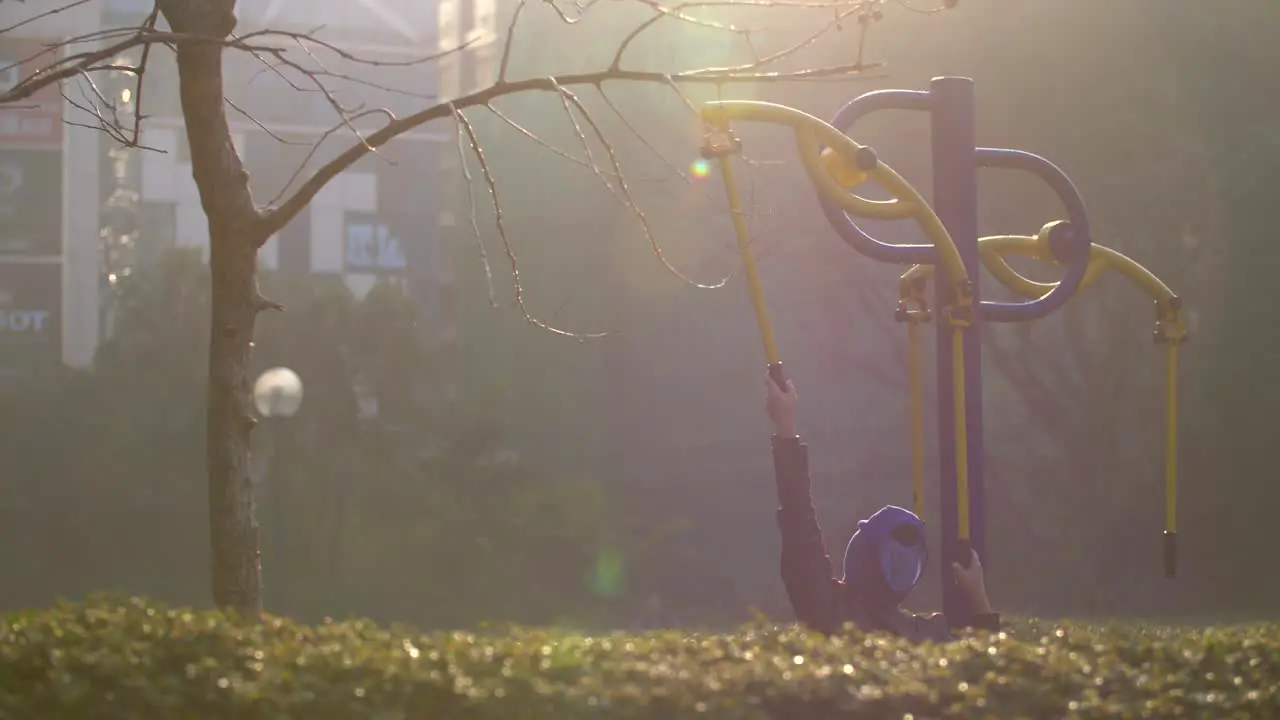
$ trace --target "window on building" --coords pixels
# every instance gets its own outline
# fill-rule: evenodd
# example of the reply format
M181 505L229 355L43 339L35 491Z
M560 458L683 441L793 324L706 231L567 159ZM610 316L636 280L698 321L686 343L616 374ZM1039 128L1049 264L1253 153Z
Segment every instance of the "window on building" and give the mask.
M460 55L466 51L458 51L441 57L437 62L438 74L438 94L441 101L453 100L461 94L460 71Z
M468 34L475 28L476 8L475 4L477 0L458 0L459 5L458 16L458 25L460 34L464 36Z
M420 0L343 0L331 2L304 2L300 0L241 0L237 9L241 30L273 28L312 32L326 41L340 43L360 40L367 43L380 42L397 45L413 45L424 48L432 43L437 14L431 3Z
M451 49L458 45L461 33L458 23L459 4L461 0L440 0L437 4L437 30L439 41L439 52Z
M475 4L475 15L473 29L486 31L492 35L496 35L496 4L495 0L472 0Z

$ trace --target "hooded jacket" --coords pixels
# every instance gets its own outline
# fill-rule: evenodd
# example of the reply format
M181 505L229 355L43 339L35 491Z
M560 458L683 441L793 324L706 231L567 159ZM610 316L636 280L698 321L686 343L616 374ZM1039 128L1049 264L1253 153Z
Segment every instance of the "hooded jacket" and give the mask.
M915 515L903 509L890 506L861 522L846 550L844 580L835 578L813 504L806 446L796 438L773 438L773 453L779 502L777 521L782 541L781 576L797 620L815 630L828 634L839 631L845 623L854 623L866 632L888 632L915 642L945 642L953 639L953 625L941 614L919 615L902 610L899 605L904 598L893 594L884 578L877 559L878 545L896 529L908 524L924 525ZM995 631L999 629L998 615L974 617L974 627Z

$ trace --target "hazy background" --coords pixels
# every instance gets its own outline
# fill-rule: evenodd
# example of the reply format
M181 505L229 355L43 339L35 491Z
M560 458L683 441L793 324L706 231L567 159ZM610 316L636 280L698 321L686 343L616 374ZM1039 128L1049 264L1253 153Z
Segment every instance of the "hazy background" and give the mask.
M309 619L356 614L436 626L504 620L621 626L646 621L721 624L744 619L751 607L788 617L781 589L759 339L740 277L718 290L696 290L661 267L634 212L616 201L590 171L556 156L494 117L476 113L530 311L559 327L613 335L580 343L530 327L512 305L512 283L476 166L470 166L499 307L491 308L459 181L422 187L423 201L454 209L461 221L443 232L440 251L455 263L457 356L445 364L432 349L433 311L386 285L357 300L342 286L310 278L267 278L291 311L260 323L258 361L295 367L308 384L302 415L260 432L268 609ZM1280 501L1268 446L1278 369L1271 274L1280 267L1266 200L1280 184L1280 139L1266 73L1280 58L1270 37L1280 14L1270 3L1071 0L972 0L939 17L894 10L872 32L866 56L887 66L849 81L704 90L693 99L748 97L784 102L825 118L857 94L881 87L924 88L933 75L965 75L977 80L980 144L1040 152L1071 174L1087 200L1097 241L1137 258L1186 298L1194 334L1185 350L1181 576L1161 577L1163 354L1151 343L1152 303L1117 276L1096 285L1056 316L1027 327L992 327L985 355L989 580L994 601L1004 613L1236 617L1268 614L1280 599L1280 578L1267 523ZM161 254L127 290L115 336L102 347L96 368L13 389L0 408L0 451L5 459L0 524L6 566L0 605L10 609L107 589L202 605L208 601L201 383L207 296L198 259ZM757 248L783 357L799 389L821 520L836 559L857 519L886 503L910 503L904 329L891 321L898 269L874 263L845 247L824 221L786 130L753 127L742 134L754 166ZM698 282L714 283L738 267L719 180L678 181L593 92L584 92L669 263ZM611 20L571 31L537 15L513 61L513 75L597 68L612 55L626 13ZM697 122L677 98L660 88L606 87L609 97L672 163L684 169L696 158ZM1048 189L1019 175L982 174L982 233L1030 234L1063 214ZM894 114L867 119L854 135L929 195L928 128L924 117ZM683 25L635 50L653 68L735 64L747 56L735 42ZM495 106L553 145L581 157L582 146L557 97L545 93L502 100ZM801 56L811 66L850 62L856 26ZM361 414L353 384L372 385L379 412ZM936 573L930 572L915 605L937 604ZM881 223L879 238L909 240L913 228ZM930 455L928 510L937 512L936 458ZM428 400L440 382L457 388L452 404ZM270 167L283 161L263 148L249 160ZM444 144L445 177L461 179Z

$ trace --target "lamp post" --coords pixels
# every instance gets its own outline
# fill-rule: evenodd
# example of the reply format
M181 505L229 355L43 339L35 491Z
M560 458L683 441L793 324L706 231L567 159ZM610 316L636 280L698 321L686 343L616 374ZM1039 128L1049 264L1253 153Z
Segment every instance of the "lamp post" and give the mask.
M275 556L268 554L268 565L274 560L277 564L275 587L280 588L273 593L277 612L283 614L285 607L284 556L284 523L285 509L284 474L280 472L283 455L281 441L283 433L278 421L290 419L299 411L303 398L303 387L301 379L293 370L283 367L275 367L263 372L256 380L253 389L253 400L256 410L264 419L272 421L269 433L271 448L267 468L264 479L270 488L271 506L271 519L268 524ZM269 581L266 588L273 587Z
M141 226L140 211L141 194L140 159L134 151L122 143L137 108L135 95L136 75L121 69L110 71L101 96L107 105L100 110L116 130L102 134L101 142L108 146L105 152L108 170L102 190L103 203L100 209L99 243L101 268L100 285L99 323L104 337L111 335L113 331L115 304L121 282L131 275L138 260L138 246ZM135 65L135 61L125 55L112 62L113 67L126 68Z

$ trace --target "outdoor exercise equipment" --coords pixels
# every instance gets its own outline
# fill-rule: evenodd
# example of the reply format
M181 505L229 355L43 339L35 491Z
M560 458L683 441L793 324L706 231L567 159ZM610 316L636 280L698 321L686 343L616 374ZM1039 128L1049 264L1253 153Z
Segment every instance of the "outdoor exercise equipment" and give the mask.
M1149 270L1119 252L1093 243L1084 203L1075 185L1057 166L1036 154L975 146L974 90L971 78L935 77L928 91L886 90L867 93L844 106L830 124L794 108L756 101L717 101L704 104L704 158L718 159L771 375L785 388L785 380L751 249L749 229L740 204L731 158L742 148L731 127L734 121L755 121L791 127L802 163L817 190L828 222L850 246L874 260L912 266L902 277L895 318L908 327L913 494L916 511L923 517L924 435L920 326L931 321L936 306L942 321L937 323L938 421L941 499L943 610L953 622L967 623L973 611L953 581L952 560L967 564L973 548L985 559L984 461L980 330L983 322L1029 322L1050 315L1109 268L1130 279L1153 299L1156 311L1155 340L1167 349L1166 394L1164 571L1167 578L1176 575L1177 496L1178 348L1188 337L1179 298ZM1067 219L1048 223L1034 236L977 237L977 170L981 168L1020 170L1035 175L1053 189L1065 208ZM932 206L868 147L858 144L845 134L860 118L883 109L930 112L934 189ZM915 220L928 244L898 244L879 241L860 228L853 219ZM1021 255L1064 267L1060 281L1045 283L1026 278L1006 262L1009 255ZM980 266L1025 301L1001 302L980 299ZM873 179L893 196L889 201L869 200L851 190ZM926 287L935 278L933 308L927 300Z

